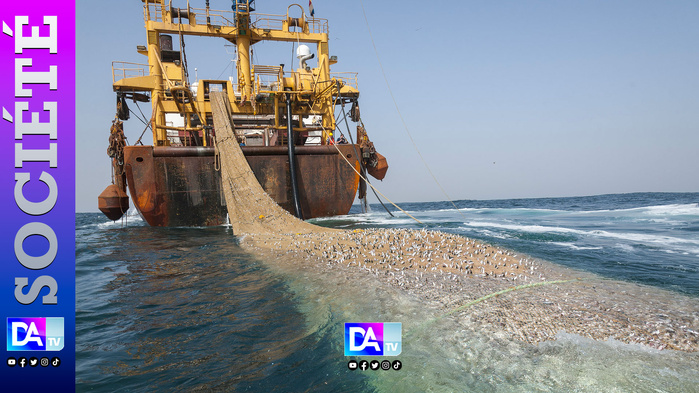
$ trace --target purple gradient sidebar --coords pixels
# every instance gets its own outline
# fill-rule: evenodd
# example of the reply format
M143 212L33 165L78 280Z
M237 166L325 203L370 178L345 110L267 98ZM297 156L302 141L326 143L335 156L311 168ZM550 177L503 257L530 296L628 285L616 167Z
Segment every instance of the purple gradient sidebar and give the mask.
M75 66L75 2L38 0L29 2L5 2L0 10L2 29L0 36L0 106L0 206L2 213L0 232L0 322L6 335L0 357L0 391L75 391ZM11 361L31 357L60 359L60 361L42 362ZM36 321L45 321L45 327Z

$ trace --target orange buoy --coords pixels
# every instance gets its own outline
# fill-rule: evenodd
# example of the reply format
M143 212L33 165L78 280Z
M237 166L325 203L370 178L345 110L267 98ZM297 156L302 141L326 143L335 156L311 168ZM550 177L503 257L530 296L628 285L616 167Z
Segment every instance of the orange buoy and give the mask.
M120 219L129 207L129 199L125 192L115 185L113 184L105 188L105 190L98 196L98 208L105 216L114 221Z

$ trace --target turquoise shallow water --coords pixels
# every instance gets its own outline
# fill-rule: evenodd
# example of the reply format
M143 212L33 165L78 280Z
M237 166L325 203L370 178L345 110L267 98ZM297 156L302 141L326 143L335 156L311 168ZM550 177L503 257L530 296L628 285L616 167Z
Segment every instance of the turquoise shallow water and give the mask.
M342 323L353 321L402 321L406 332L439 312L363 273L299 267L252 255L239 248L229 228L149 228L133 214L127 224L107 222L100 214L78 214L76 218L77 346L77 388L81 391L450 391L590 391L692 391L699 383L699 358L694 354L661 351L613 342L596 342L560 332L558 341L534 346L446 318L432 328L404 338L403 369L397 372L361 372L347 370L347 358L343 357ZM460 212L448 209L448 203L419 203L403 205L433 229L457 233L495 243L538 257L615 279L655 286L698 302L699 291L699 194L633 194L572 198L493 201L457 201ZM371 212L314 221L321 225L349 228L372 227L415 227L409 218L390 218L375 205Z

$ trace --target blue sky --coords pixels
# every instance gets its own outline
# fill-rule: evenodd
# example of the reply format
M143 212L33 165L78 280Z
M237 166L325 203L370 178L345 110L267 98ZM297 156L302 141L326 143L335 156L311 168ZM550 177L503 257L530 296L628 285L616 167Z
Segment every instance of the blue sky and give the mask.
M699 2L693 1L423 1L377 2L365 1L366 13L382 63L403 117L428 164L452 199L480 199L569 196L646 191L699 192ZM109 126L114 115L114 95L111 88L111 60L146 62L146 58L136 53L136 46L145 44L141 1L134 0L114 2L77 0L77 211L96 211L97 196L110 182L110 166L106 153ZM362 118L378 150L388 158L390 168L385 180L374 184L394 201L433 201L446 199L421 162L405 132L382 75L358 1L313 1L317 17L330 19L330 52L340 60L332 70L359 72ZM228 77L232 69L224 40L186 39L190 70L197 66L200 78ZM256 44L255 57L259 64L291 63L291 44ZM257 0L257 13L286 14L287 1ZM132 144L144 128L134 117L126 123L126 134ZM229 9L230 0L211 0L212 8ZM186 6L186 0L173 0L173 6ZM192 6L203 7L204 0L191 0Z

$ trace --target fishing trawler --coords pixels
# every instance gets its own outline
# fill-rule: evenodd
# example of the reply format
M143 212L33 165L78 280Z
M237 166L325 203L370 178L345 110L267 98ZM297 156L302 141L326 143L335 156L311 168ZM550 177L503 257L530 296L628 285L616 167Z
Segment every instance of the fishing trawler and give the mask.
M253 172L265 191L282 207L302 219L347 214L358 192L361 199L366 195L365 173L382 180L388 168L386 159L375 150L366 133L359 111L357 75L353 73L330 73L330 66L337 62L336 56L331 56L328 45L328 21L310 15L298 4L289 5L285 15L255 14L254 0L225 1L230 10L214 10L206 0L203 8L193 8L188 0L185 8L174 8L171 0L142 0L148 45L137 45L137 51L148 58L148 63L112 62L113 89L116 94L116 114L110 130L108 154L112 161L113 181L98 198L99 209L112 220L120 219L129 207L127 188L140 215L150 226L205 226L220 225L226 223L227 207L223 194L210 98L212 92L225 91L230 103L236 138ZM198 36L224 39L235 47L237 79L201 79L190 83L190 64L200 59L188 59L185 49L185 36ZM286 69L284 65L264 65L251 63L251 48L262 41L287 42L295 48L298 61L297 69ZM124 132L124 123L134 112L129 106L150 102L151 118L142 119L152 134L152 145L144 145L141 140L128 146ZM340 121L346 122L346 137L340 138ZM350 121L356 123L356 140L349 131ZM317 58L317 67L311 67L308 61Z

